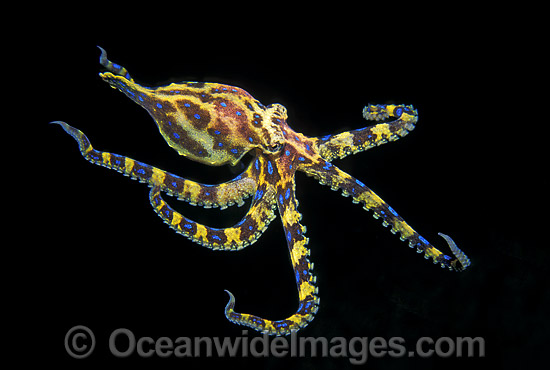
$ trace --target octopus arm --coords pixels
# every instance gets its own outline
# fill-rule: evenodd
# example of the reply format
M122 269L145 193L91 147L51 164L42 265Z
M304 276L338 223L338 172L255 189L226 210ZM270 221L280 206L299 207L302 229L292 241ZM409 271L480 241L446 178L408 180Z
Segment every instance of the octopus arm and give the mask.
M162 220L178 233L183 235L195 242L203 246L216 250L239 250L254 243L262 234L267 228L269 224L275 217L274 211L270 200L270 195L261 189L258 189L249 210L242 220L232 227L224 228L214 228L193 221L187 218L176 211L162 198L160 186L156 186L151 189L149 197L152 207Z
M61 121L54 121L53 124L58 124L77 141L82 156L90 162L116 171L131 178L147 184L151 187L159 187L162 191L194 205L200 205L207 208L214 207L221 207L222 209L234 204L243 205L245 198L253 194L256 188L254 177L255 168L251 165L240 175L228 182L215 185L207 185L189 180L128 157L94 149L86 135L81 131Z
M470 265L469 259L456 245L448 236L439 234L446 240L449 245L454 258L451 257L441 252L420 235L410 226L405 221L397 212L368 187L360 181L326 161L325 164L313 164L304 168L303 171L308 175L312 176L318 180L321 184L329 186L334 190L341 190L344 196L351 196L354 203L358 203L362 204L364 209L372 212L374 218L381 219L384 227L390 227L390 231L395 234L399 233L401 241L408 241L410 248L416 248L418 253L423 253L426 259L432 259L434 264L438 264L442 267L457 271L462 271Z
M318 309L319 302L318 289L315 285L316 279L312 273L313 265L309 260L308 238L304 237L305 229L299 222L301 216L297 210L297 201L294 195L294 184L292 180L278 187L277 196L277 204L282 220L298 291L299 305L297 311L288 318L280 320L271 320L247 313L238 313L234 311L235 299L232 293L226 290L230 298L225 310L226 317L233 323L248 326L256 330L273 335L287 335L304 327L312 320Z
M411 105L367 105L363 111L364 118L373 121L388 120L390 121L375 124L364 128L345 132L338 134L316 138L319 152L323 159L329 162L334 159L341 158L393 141L405 136L414 129L418 118L416 110Z

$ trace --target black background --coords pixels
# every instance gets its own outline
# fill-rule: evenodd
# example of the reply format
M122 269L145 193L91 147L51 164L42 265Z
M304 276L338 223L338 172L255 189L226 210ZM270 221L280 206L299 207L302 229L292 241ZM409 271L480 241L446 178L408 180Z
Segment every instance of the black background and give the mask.
M338 17L296 30L288 27L300 19L277 19L277 23L256 18L189 21L190 14L166 24L109 17L106 10L97 13L101 20L88 27L61 18L22 42L21 59L25 59L25 80L13 84L17 92L26 157L16 161L22 170L9 202L16 200L14 219L25 226L17 239L14 288L20 322L36 330L33 338L46 362L69 366L128 365L193 367L219 363L232 366L312 368L343 368L349 365L347 358L258 359L116 358L109 353L107 340L115 328L128 328L138 337L240 337L243 329L227 321L223 313L229 289L236 297L236 310L272 319L286 318L296 310L297 294L280 220L276 219L257 243L237 253L215 252L199 246L172 232L149 207L147 186L87 162L80 156L75 141L48 121L63 120L85 132L96 149L122 154L200 182L212 183L230 180L240 168L202 166L181 157L164 143L148 113L100 80L97 44L106 49L111 60L125 66L140 84L151 86L178 81L220 82L242 87L266 105L277 102L287 106L291 128L310 136L319 136L367 126L360 113L365 103L411 103L420 111L417 127L408 137L334 163L369 186L436 247L449 253L438 232L448 233L472 260L472 266L462 274L443 270L416 254L357 205L302 174L297 174L297 192L322 301L316 318L298 335L317 337L404 337L409 351L420 337L484 337L486 358L368 358L370 369L495 364L502 368L541 363L548 343L548 247L538 238L546 232L542 191L548 185L535 141L546 122L525 119L540 109L527 84L534 82L538 67L517 64L509 47L522 41L506 24L491 27L475 17L425 24L425 32L411 33L420 25L405 18L367 28L362 21ZM167 198L170 203L188 217L215 227L231 226L245 214L246 207L218 211L198 208ZM65 333L76 324L92 328L98 341L95 352L83 361L67 356L63 344ZM32 345L26 336L20 347L27 351Z

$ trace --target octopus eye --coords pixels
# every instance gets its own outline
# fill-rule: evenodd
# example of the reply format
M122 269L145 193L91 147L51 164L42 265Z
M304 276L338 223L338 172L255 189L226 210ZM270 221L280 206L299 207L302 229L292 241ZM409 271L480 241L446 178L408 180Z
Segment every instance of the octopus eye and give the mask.
M271 153L276 153L282 150L283 146L283 144L281 143L273 143L268 147L268 151Z

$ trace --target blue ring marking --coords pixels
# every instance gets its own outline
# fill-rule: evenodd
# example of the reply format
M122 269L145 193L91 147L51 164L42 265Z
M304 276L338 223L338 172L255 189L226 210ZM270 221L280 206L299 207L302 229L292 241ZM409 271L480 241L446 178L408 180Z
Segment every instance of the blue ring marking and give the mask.
M278 328L281 327L286 327L289 325L285 322L279 322L275 321L274 324L274 326Z
M290 151L288 150L286 150L285 153L286 156L290 156Z
M168 210L166 210L165 213L167 217L170 217L170 211Z
M235 154L239 153L238 152L238 150L236 149L231 149L231 152Z
M268 161L268 172L270 175L273 174L273 168L271 162L272 161Z
M141 168L136 171L136 172L140 174L145 175L145 170Z
M177 182L173 181L175 182L173 182L170 184L174 187L177 187Z
M395 109L393 113L394 113L394 115L398 118L402 115L403 111L404 110L400 107L399 107Z
M196 119L200 119L202 117L198 114L194 114L194 116Z
M162 105L160 103L156 103L157 108L162 109Z
M332 164L329 162L325 162L325 164L323 168L323 169L328 170L332 167Z
M218 134L219 136L220 132L219 130L215 130L214 132L217 136Z

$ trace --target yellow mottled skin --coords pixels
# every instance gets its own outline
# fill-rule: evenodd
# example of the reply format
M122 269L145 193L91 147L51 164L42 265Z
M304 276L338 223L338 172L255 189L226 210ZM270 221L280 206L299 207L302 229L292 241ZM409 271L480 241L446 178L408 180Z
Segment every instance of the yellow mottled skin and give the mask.
M151 182L155 185L159 185L163 184L166 176L165 177L165 172L156 168L153 168L153 174L151 178Z
M132 171L134 164L134 160L131 159L126 157L125 160L125 173L128 175L130 175Z

